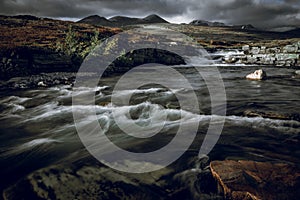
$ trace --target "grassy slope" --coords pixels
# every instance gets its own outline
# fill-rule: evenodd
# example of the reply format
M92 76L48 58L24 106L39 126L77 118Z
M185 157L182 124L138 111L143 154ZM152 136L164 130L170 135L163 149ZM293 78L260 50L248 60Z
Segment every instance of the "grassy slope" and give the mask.
M262 31L256 30L243 30L232 27L212 27L204 26L182 25L169 25L169 28L183 33L196 39L203 47L211 49L218 48L240 48L244 45L273 47L286 45L300 40L300 33L296 34L272 32Z
M0 49L10 49L20 47L40 47L44 48L55 49L57 41L63 42L70 25L79 37L83 42L86 35L93 34L97 29L100 33L99 37L104 38L120 32L121 30L117 28L109 28L84 24L77 23L66 21L55 20L49 19L43 19L31 17L21 16L23 17L12 17L0 16Z

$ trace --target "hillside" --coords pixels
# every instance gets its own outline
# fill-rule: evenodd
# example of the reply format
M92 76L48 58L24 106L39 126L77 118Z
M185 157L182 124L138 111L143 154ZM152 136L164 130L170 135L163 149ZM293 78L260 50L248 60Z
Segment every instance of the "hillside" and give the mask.
M186 34L193 38L207 50L211 50L214 51L218 49L241 49L245 45L257 46L276 47L281 47L285 45L291 44L299 41L300 35L297 30L285 32L277 32L265 31L254 29L248 29L246 28L242 29L242 26L210 26L188 25L177 25L174 24L170 25L166 25L171 29Z
M114 17L108 20L102 17L96 16L90 16L82 21L86 23L79 23L42 18L27 15L11 17L5 16L0 16L0 79L7 79L11 77L35 74L46 72L76 71L84 58L88 53L92 44L92 39L99 41L122 31L120 28L104 27L99 25L104 23L118 25L119 27L127 25L139 23L144 24L160 23L165 21L157 15L151 15L144 18ZM223 49L241 49L245 45L249 45L252 47L281 47L298 42L300 37L299 30L295 30L284 33L242 29L240 27L228 26L208 26L180 25L165 23L160 25L191 36L193 38L208 51L213 52ZM143 39L135 38L136 42Z
M0 79L23 75L43 72L64 71L74 71L79 66L91 43L91 39L97 34L99 40L113 35L121 31L119 28L107 28L85 24L42 18L31 16L15 16L17 17L0 16ZM72 44L72 49L67 49L66 39L68 35L73 37L68 37L73 41L67 41Z

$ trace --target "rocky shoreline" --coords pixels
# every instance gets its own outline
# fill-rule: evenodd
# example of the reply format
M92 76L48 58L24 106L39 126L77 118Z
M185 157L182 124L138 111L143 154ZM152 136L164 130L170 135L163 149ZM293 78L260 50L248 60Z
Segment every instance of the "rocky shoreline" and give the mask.
M79 68L86 55L91 51L95 44L106 38L121 32L123 29L115 28L103 27L95 25L62 21L44 18L40 18L29 16L18 16L12 17L4 16L0 16L0 21L1 27L0 32L2 36L0 39L0 80L7 80L14 77L23 76L28 76L41 73L66 72L76 72ZM228 54L223 57L224 62L234 64L241 63L251 65L267 65L291 67L300 67L300 42L298 36L293 35L268 32L256 32L244 30L238 30L227 27L208 27L185 25L180 25L166 24L161 26L183 33L191 37L209 51L229 50L231 49L237 52ZM111 71L114 73L119 73L124 72L123 66L129 68L147 62L155 62L163 64L182 64L185 62L174 55L159 55L154 51L146 51L144 52L139 52L140 55L135 54L128 58L126 62L123 59L116 62L114 67ZM144 38L133 38L139 42L144 42ZM135 57L138 59L135 64L130 58ZM219 35L226 35L220 39ZM154 54L156 57L149 60ZM262 43L266 45L257 45Z
M52 73L41 73L36 75L17 77L12 78L6 81L0 81L0 91L3 90L18 90L23 89L44 88L51 87L59 85L73 85L76 77L76 73L74 72L56 72Z
M241 52L229 54L224 57L224 61L227 63L240 63L252 65L270 65L275 66L292 67L290 66L299 67L300 65L300 41L289 45L282 46L272 47L267 48L266 46L254 46L246 45L242 47Z
M203 168L199 169L187 170L175 175L173 169L169 168L148 174L126 174L118 172L100 165L87 165L74 166L54 165L44 169L39 170L23 178L13 185L4 190L3 197L6 200L13 200L21 198L28 199L104 199L121 199L125 198L136 199L171 199L181 197L184 199L190 198L197 199L213 199L217 200L226 199L242 200L246 199L251 200L264 199L268 200L279 199L283 199L296 200L300 194L300 169L293 165L281 163L261 162L243 160L239 161L231 160L225 160L223 161L213 161L209 163L203 163ZM188 176L190 185L181 185L181 181L185 182Z

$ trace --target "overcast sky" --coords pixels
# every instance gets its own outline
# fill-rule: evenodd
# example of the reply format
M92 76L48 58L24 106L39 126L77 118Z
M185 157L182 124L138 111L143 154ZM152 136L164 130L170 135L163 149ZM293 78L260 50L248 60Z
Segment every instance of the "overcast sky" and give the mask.
M195 19L225 22L229 24L250 24L262 28L269 28L289 26L296 26L300 27L300 0L0 0L0 13L6 15L29 14L43 17L62 18L72 19L74 20L95 14L102 16L109 17L119 15L123 15L135 17L143 17L149 14L155 13L172 22L179 23L183 22L187 23Z

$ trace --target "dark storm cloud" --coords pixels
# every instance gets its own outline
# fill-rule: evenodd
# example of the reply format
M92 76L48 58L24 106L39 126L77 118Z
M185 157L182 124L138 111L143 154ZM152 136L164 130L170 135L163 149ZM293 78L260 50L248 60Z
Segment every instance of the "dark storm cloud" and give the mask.
M201 1L205 3L202 8L202 12L199 12L199 9L195 8L190 11L190 15L196 17L202 18L206 18L210 20L216 20L223 21L228 23L237 24L253 24L259 27L268 27L291 26L300 26L300 8L299 1L289 0L282 1L276 0L229 0L225 2L227 3L222 3L222 0L218 1L208 1Z
M0 5L0 13L9 15L24 14L30 14L39 16L79 18L84 17L88 15L95 14L108 17L118 15L137 16L141 17L152 13L156 13L174 22L177 20L182 20L186 22L196 19L219 21L234 24L252 24L259 27L300 26L300 5L299 0L189 0L158 0L154 1L146 0L61 0L1 0Z
M98 14L103 16L124 15L135 15L137 16L155 12L156 13L166 15L176 15L184 13L185 9L181 4L181 1L179 4L175 2L163 0L152 1L134 0L66 0L1 0L0 5L0 13L5 14L11 15L22 14L29 14L42 16L55 17L83 17L90 14Z

